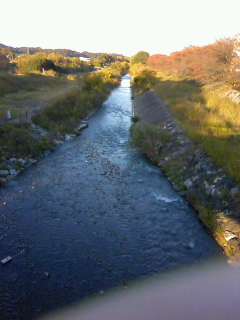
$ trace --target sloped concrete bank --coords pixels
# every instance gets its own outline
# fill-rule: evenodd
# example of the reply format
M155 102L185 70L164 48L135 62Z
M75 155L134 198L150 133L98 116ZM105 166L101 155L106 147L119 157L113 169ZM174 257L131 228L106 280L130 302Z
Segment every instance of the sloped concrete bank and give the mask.
M133 99L133 109L134 115L140 118L140 123L146 122L157 125L169 132L173 140L161 149L161 159L159 163L160 170L164 172L175 188L182 196L186 198L196 211L199 218L208 230L222 247L229 258L229 262L235 265L240 263L240 207L239 186L226 175L203 150L194 144L174 122L174 118L169 109L166 105L154 91L149 91Z

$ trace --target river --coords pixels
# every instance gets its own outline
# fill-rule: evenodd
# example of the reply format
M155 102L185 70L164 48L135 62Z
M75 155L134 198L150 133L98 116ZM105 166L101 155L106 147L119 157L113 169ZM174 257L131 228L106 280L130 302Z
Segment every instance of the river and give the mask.
M79 136L65 143L55 152L37 162L9 183L7 187L0 190L0 246L1 260L9 255L13 257L12 262L0 267L0 319L34 319L42 314L95 294L103 293L106 289L119 286L147 276L163 274L172 269L204 261L222 254L220 249L198 220L196 214L174 190L163 174L142 155L128 146L129 128L131 123L132 107L130 87L130 77L126 74L118 88L114 89L108 99L95 114L88 119L89 127Z

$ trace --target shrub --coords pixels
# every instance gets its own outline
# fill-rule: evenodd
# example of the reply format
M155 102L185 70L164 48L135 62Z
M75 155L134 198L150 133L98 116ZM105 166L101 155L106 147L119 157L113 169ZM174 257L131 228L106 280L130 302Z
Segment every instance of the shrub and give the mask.
M75 89L54 102L51 106L48 106L36 113L32 119L34 123L41 126L47 130L55 132L57 131L63 134L66 133L72 133L79 122L79 120L84 118L93 111L97 109L105 100L112 87L116 85L119 78L114 73L110 68L107 68L102 71L85 75L78 89Z
M133 116L131 119L133 124L135 124L140 121L140 118L137 116Z
M130 71L133 77L132 79L132 83L134 91L134 95L138 95L143 93L151 89L154 85L156 81L156 72L143 65L140 63L136 64L134 64L130 69Z
M3 150L7 150L8 156L13 156L15 153L21 156L25 156L38 157L42 152L44 150L51 148L53 144L50 138L40 136L36 137L34 136L33 131L29 123L23 123L15 124L11 123L13 124L8 124L4 126L0 127L0 145L5 147Z
M130 145L137 147L138 149L148 156L150 160L154 163L158 163L160 154L160 149L167 143L171 140L170 135L165 131L159 127L154 125L148 124L136 124L132 126L131 131Z

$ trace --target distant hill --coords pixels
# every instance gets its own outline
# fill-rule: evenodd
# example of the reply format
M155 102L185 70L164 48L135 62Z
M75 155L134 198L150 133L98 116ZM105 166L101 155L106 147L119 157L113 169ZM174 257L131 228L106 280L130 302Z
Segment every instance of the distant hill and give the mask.
M35 54L38 52L44 52L48 54L55 53L61 55L65 57L73 58L74 57L82 57L86 58L95 59L103 53L93 53L85 51L81 53L79 52L67 49L43 49L40 47L13 47L7 46L3 44L0 44L0 50L4 49L5 52L9 52L9 56L10 55L14 54L16 56L24 54ZM122 54L114 54L116 53L112 54L114 57L120 56L124 57L123 56Z

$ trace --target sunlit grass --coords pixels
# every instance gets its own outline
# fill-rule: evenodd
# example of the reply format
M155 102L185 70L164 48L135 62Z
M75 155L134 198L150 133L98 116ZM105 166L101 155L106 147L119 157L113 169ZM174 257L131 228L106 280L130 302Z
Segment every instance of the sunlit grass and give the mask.
M55 78L44 76L39 74L25 75L27 76L19 75L13 75L4 73L6 74L0 74L0 122L5 123L7 119L7 111L10 110L12 119L19 118L20 116L25 117L25 114L32 108L50 103L56 99L66 94L70 91L79 86L82 78L78 77L73 81L69 81L67 77Z
M208 86L204 86L192 81L185 79L178 79L160 74L160 78L155 87L156 92L168 105L175 116L177 123L194 142L202 146L202 147L224 171L236 181L240 184L240 121L239 110L240 106L233 102L219 96L219 91Z

